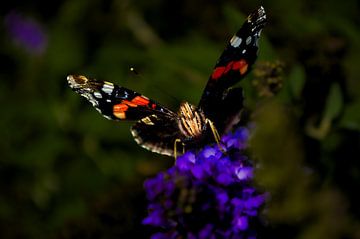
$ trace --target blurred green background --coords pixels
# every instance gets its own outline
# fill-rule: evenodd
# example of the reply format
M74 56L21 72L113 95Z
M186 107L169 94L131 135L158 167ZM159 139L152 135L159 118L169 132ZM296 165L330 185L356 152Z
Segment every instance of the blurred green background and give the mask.
M249 115L248 121L257 125L251 145L251 152L258 165L257 184L272 195L264 213L264 228L258 229L262 238L298 238L305 239L360 238L360 161L360 66L360 6L357 0L336 1L332 0L212 1L173 1L157 0L139 1L87 0L25 1L15 0L1 3L0 52L0 99L1 105L0 128L0 238L149 238L148 229L141 227L141 220L146 214L146 202L142 187L144 179L172 166L173 159L148 152L135 144L129 131L130 123L111 122L101 117L84 98L77 96L67 85L66 78L67 74L81 74L110 81L135 90L175 110L181 100L197 103L214 64L230 37L242 24L246 16L260 5L264 6L269 20L261 38L258 71L263 72L261 65L281 62L283 69L280 73L270 69L264 78L256 74L250 74L243 83ZM268 79L275 79L282 88L277 95L263 94L274 87ZM129 67L134 67L139 74L131 73Z

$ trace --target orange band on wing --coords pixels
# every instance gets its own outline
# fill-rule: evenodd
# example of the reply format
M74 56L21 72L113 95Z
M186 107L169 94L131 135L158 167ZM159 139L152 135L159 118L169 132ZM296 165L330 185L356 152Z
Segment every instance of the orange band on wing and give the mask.
M120 119L126 119L126 113L124 112L114 112L114 114L113 112L114 116Z
M117 104L113 106L113 112L114 116L120 119L125 119L126 117L126 113L125 113L128 109L129 107L146 106L148 105L150 101L146 98L142 96L136 96L130 101L126 100L122 100L120 104ZM157 106L154 103L152 106L153 108Z
M132 102L127 100L123 100L122 103L127 105L131 107L136 107L139 105Z
M223 75L228 73L231 70L239 70L241 75L245 74L246 73L248 69L248 65L246 61L243 59L242 59L238 61L232 61L230 62L225 66L216 67L213 72L211 76L212 79L216 80L223 76Z
M211 77L216 80L220 78L223 74L226 68L223 66L215 68L213 72Z
M240 72L242 75L246 73L248 70L248 64L247 64L243 66L242 66L239 71L240 71Z
M125 104L122 103L118 104L117 104L113 106L113 112L125 112L128 108L129 107Z
M232 70L239 70L242 75L246 73L248 69L248 65L246 61L242 59L243 60L238 61L234 63L232 68L234 69Z
M232 62L229 62L225 69L224 74L228 73L233 67L234 61L230 61Z
M148 105L149 103L149 99L146 98L142 96L136 96L135 98L131 100L131 102L137 105Z
M117 104L113 106L113 112L114 116L120 119L126 119L126 113L125 113L127 110L129 106L125 104L121 103L119 104Z

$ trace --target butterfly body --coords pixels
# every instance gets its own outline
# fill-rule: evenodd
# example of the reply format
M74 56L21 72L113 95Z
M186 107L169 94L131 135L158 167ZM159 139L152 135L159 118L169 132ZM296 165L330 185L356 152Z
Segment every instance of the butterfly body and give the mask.
M70 87L86 99L107 119L121 121L126 120L137 121L132 127L131 132L136 142L141 146L154 152L171 156L176 154L174 144L179 141L188 149L195 149L214 141L214 137L219 133L220 135L231 129L239 120L239 115L243 107L243 93L241 88L230 88L247 75L257 56L258 44L260 33L266 22L265 10L261 7L248 16L246 21L240 29L231 39L228 45L218 60L205 88L198 106L185 102L181 103L177 112L170 110L145 96L124 87L109 82L92 79L79 75L69 75L67 79Z

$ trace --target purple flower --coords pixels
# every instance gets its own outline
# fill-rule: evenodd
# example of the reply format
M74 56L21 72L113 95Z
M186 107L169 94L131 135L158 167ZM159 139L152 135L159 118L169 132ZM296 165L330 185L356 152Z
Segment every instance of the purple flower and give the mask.
M235 173L239 180L241 180L252 179L253 175L253 167L248 167L250 166L246 167L247 166L243 167L239 167L235 169Z
M11 12L5 16L5 25L10 35L14 42L25 49L32 54L38 55L42 54L45 50L47 45L47 38L45 33L41 26L36 22L34 20L28 19L24 17L18 13L14 12Z
M175 232L170 232L166 233L156 233L152 235L150 239L176 239L178 238L178 234Z
M247 229L248 227L248 217L244 216L239 216L234 219L234 228L235 230L239 230L243 231Z
M251 184L254 174L254 168L251 161L241 151L246 148L250 130L246 128L240 128L236 132L222 136L222 142L225 148L225 154L216 145L207 146L198 152L189 151L177 158L175 165L165 172L160 173L153 178L146 180L144 184L149 202L148 211L148 216L143 220L143 224L149 225L158 228L159 232L155 234L150 238L192 238L196 239L219 238L230 238L255 239L254 225L259 221L259 212L266 199L266 194L259 193Z

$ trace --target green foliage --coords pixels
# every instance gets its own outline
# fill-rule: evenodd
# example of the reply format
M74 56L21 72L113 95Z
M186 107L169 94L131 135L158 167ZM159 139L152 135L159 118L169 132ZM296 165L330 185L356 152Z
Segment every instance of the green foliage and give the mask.
M336 84L331 85L330 91L328 96L326 100L326 103L324 111L324 115L323 117L329 120L332 120L339 116L340 113L343 107L343 97L341 93L341 90L338 84L334 83Z
M291 70L288 78L290 89L291 94L294 99L300 99L301 97L301 96L305 82L305 73L301 66L297 65L291 69Z
M348 130L360 131L360 102L354 102L356 103L348 104L346 107L342 118L341 119L340 125L345 128L350 129Z

